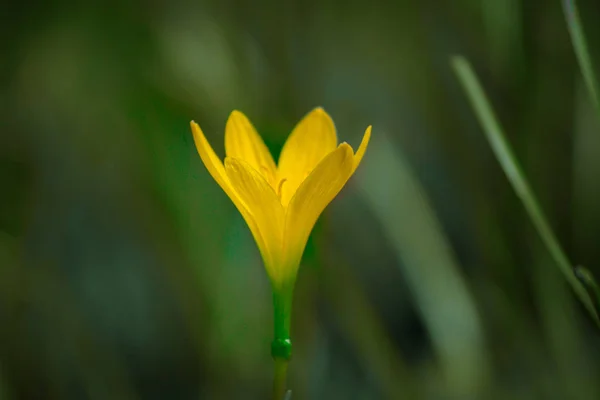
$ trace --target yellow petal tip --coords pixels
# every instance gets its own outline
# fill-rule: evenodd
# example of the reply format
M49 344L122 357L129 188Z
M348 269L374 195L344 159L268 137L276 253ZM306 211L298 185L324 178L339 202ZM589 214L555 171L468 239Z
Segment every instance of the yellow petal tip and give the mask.
M237 122L248 120L247 116L241 111L236 109L234 109L229 115L227 123L229 124L230 123L234 121Z
M352 157L354 156L354 152L352 148L347 142L342 142L344 143L339 144L336 151L341 151L346 154L343 156L345 157Z
M200 127L194 120L190 121L190 127L194 136L194 137L199 136L204 136Z
M356 152L354 156L354 167L353 172L357 168L361 161L367 149L370 140L372 127L370 124L366 129L359 147Z
M316 117L319 118L331 118L325 109L321 106L318 106L314 108L305 116L314 118Z
M317 106L319 107L314 108L312 112L314 114L321 116L329 117L329 115L325 109L321 106Z
M371 135L372 127L370 124L366 129L362 139L361 146L363 146L363 142L364 143L365 150L370 140Z

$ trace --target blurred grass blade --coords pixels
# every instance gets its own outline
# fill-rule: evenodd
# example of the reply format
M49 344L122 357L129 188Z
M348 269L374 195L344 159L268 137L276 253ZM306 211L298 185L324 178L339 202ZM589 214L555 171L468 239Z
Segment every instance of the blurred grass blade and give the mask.
M600 289L592 273L587 269L581 266L576 266L574 269L574 273L578 280L580 281L587 291L591 299L593 305L596 311L596 313L600 315Z
M370 161L361 166L361 171L357 177L364 200L380 223L386 237L392 245L402 273L429 335L440 366L444 394L448 397L462 399L482 398L484 389L490 378L490 358L483 327L474 295L471 291L449 241L422 185L401 152L381 129L369 144ZM389 173L393 172L393 179L377 179Z
M583 30L577 6L574 0L562 0L563 8L572 43L587 87L595 107L600 117L600 102L598 96L598 90L597 81L595 76L592 62Z
M598 315L587 291L575 276L570 262L558 242L513 154L511 149L477 78L467 60L460 56L452 57L452 66L472 105L494 152L516 193L524 205L535 227L556 263L578 296L590 313L596 324L600 326Z

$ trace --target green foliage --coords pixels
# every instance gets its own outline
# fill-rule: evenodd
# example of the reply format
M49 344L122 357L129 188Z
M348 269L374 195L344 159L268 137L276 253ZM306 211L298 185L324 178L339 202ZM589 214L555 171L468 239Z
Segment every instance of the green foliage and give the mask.
M550 227L542 210L518 164L489 103L469 63L462 57L453 57L452 65L465 90L483 128L489 142L497 158L517 195L523 203L534 225L559 268L589 311L592 317L600 328L600 321L590 298L578 279L573 273L573 268Z
M273 367L269 349L274 330L271 289L253 239L234 206L205 170L193 145L188 121L198 121L219 155L223 156L223 128L231 109L241 109L252 119L275 156L295 122L308 110L321 104L332 116L342 137L355 147L367 126L373 124L372 144L354 178L325 212L312 237L297 279L291 328L295 349L286 380L294 399L595 399L600 398L598 336L588 311L596 306L600 227L600 146L597 81L592 60L598 60L597 43L584 41L582 19L588 39L596 37L599 4L588 2L539 1L439 2L434 8L412 1L353 1L251 2L210 0L186 3L118 3L102 10L97 5L50 1L40 8L17 2L6 3L6 21L0 28L0 371L1 399L262 399L270 397ZM463 60L455 62L471 94L470 105L446 61L454 53L464 54L478 72L478 86Z

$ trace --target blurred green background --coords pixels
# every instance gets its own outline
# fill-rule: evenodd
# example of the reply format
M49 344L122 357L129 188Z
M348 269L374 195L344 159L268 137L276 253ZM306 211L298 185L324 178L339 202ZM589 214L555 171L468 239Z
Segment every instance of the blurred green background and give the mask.
M600 335L549 256L494 156L448 61L451 54L464 53L476 69L551 225L572 261L600 274L600 124L583 85L559 0L355 1L230 1L53 2L6 1L0 11L0 399L268 399L271 386L272 305L269 283L254 242L239 213L205 169L194 148L188 121L197 120L218 154L222 156L225 120L233 108L248 114L276 157L293 125L314 106L323 106L334 118L340 140L357 147L367 125L373 124L373 139L358 173L322 216L310 240L297 281L292 329L295 349L288 382L298 399L600 399ZM593 56L600 60L600 3L590 0L578 2Z

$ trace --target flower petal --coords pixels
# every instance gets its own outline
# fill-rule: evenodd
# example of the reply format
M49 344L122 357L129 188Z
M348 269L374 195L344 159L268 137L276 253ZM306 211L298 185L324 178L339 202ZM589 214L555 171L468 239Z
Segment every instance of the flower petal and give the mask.
M283 242L284 210L276 194L265 178L248 163L243 160L227 157L225 161L225 170L230 181L236 192L247 206L258 228L263 243L257 240L267 271L273 282L277 281L279 277L279 270L281 266Z
M272 156L264 142L251 123L245 115L239 111L235 110L229 115L225 130L225 144L226 156L242 160L248 163L254 169L264 176L268 183L273 187L276 183L276 166Z
M283 148L279 159L278 168L279 177L287 180L282 187L282 202L285 207L297 189L307 176L325 156L334 151L337 145L337 140L335 126L329 115L321 108L317 108L305 116L296 126L287 140Z
M230 182L222 162L218 157L208 142L198 124L193 121L190 123L195 143L197 150L205 166L211 175L232 201L238 210L242 215L258 244L259 248L263 249L265 245L257 224L247 207L235 191Z
M364 134L363 138L359 147L354 157L354 161L353 174L356 169L360 163L365 153L369 143L371 135L371 131L372 127L368 126Z
M208 142L201 129L198 124L191 120L190 124L192 131L195 144L198 152L205 166L211 175L215 180L232 200L237 197L230 186L223 164L214 151Z
M304 181L299 188L290 202L286 212L285 239L285 248L286 256L291 257L287 264L297 267L309 236L318 218L325 208L341 190L351 175L354 164L354 155L351 147L344 143L324 158Z

